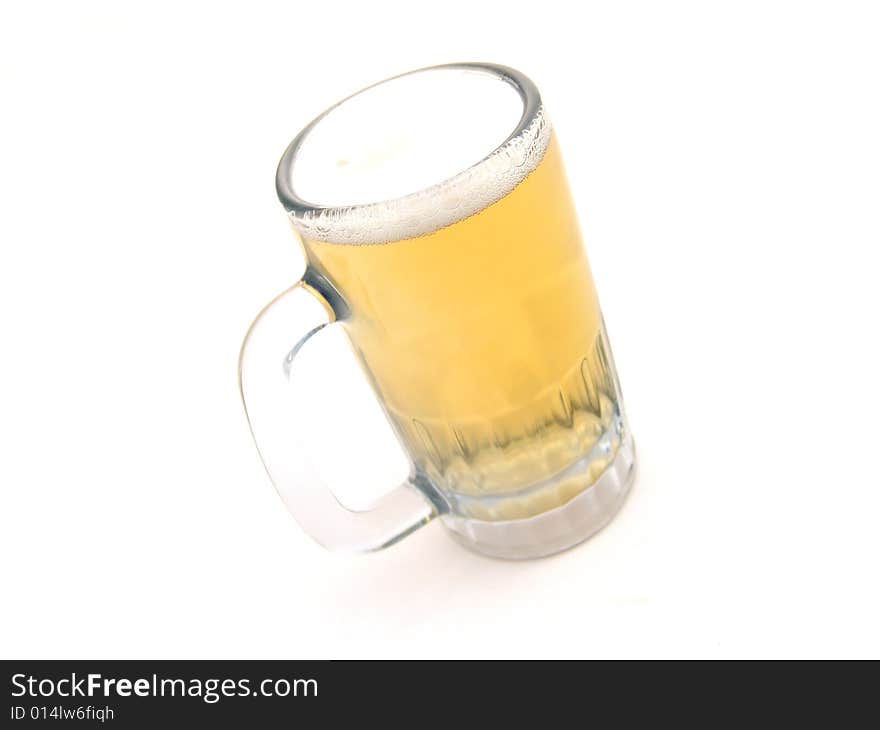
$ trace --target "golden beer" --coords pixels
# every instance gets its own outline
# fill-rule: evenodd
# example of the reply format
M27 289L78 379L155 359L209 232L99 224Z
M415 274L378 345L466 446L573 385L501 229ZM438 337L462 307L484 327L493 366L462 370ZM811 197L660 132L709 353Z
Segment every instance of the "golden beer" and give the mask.
M308 265L300 281L266 305L247 333L238 364L243 401L263 462L284 502L306 532L327 548L363 552L389 547L436 518L460 544L485 555L517 559L547 556L583 541L607 524L620 509L633 482L636 461L599 305L553 127L534 83L515 69L488 63L457 63L417 70L387 79L347 97L315 118L290 142L276 170L276 191L304 248ZM412 467L408 477L364 510L348 510L325 482L311 457L314 411L288 385L302 378L295 367L299 352L329 324L343 329ZM335 453L356 471L342 437ZM320 412L320 418L347 418L342 408Z
M443 494L456 513L483 520L512 520L539 514L567 502L593 484L614 458L623 433L618 390L598 302L555 135L551 136L539 164L505 196L474 214L425 235L380 243L359 244L302 238L308 262L341 292L351 313L341 322L397 433L419 473Z

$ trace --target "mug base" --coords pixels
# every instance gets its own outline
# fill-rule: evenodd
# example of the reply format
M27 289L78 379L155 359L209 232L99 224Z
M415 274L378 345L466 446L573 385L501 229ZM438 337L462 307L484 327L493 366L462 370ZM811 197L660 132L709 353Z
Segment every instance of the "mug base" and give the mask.
M628 429L614 459L594 484L566 503L549 511L528 518L504 521L488 521L448 514L443 516L442 521L447 529L458 542L472 551L492 557L515 560L545 557L568 549L588 539L608 524L620 509L633 483L636 469L636 460L634 442Z

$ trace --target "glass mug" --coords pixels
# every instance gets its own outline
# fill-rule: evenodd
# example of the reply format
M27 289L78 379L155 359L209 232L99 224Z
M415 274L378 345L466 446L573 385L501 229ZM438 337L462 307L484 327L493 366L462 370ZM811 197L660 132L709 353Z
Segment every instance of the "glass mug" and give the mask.
M534 83L516 70L491 64L461 63L422 69L383 81L349 97L319 116L294 139L279 162L276 189L305 250L307 265L303 278L264 309L246 335L240 362L240 385L251 429L271 479L299 524L318 542L331 549L370 551L389 546L438 516L458 541L481 553L503 558L533 558L555 553L583 541L604 526L620 508L634 477L635 456L611 352L555 136ZM411 464L410 477L366 512L344 508L319 478L302 443L309 417L285 396L293 360L306 342L329 324L341 325Z

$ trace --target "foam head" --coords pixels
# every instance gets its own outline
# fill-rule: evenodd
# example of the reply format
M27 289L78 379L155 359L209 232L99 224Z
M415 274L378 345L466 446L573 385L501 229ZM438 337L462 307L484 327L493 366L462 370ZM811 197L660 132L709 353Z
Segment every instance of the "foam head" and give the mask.
M353 95L321 115L294 140L279 165L277 181L279 195L304 237L347 243L370 243L424 234L472 214L506 194L536 166L545 150L550 131L535 87L527 78L509 69L480 64L459 64L422 70L389 79Z

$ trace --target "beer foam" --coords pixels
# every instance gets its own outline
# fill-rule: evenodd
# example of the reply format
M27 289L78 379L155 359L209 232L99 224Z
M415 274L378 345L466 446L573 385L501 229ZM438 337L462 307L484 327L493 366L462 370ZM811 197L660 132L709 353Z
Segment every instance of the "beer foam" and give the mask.
M307 239L344 243L382 243L426 234L474 214L505 196L538 165L549 143L550 127L534 83L511 69L483 64L454 64L409 73L372 86L344 100L316 119L293 141L281 161L276 180L278 191L296 229Z

